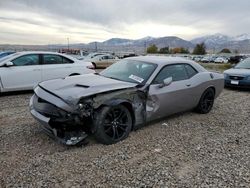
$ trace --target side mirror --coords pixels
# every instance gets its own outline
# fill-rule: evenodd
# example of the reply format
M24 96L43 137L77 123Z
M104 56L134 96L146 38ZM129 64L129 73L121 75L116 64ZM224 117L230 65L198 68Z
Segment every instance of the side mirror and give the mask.
M6 62L8 63L5 63L6 68L7 67L13 66L15 65L11 62Z
M159 88L162 88L171 84L173 80L172 77L167 77L169 78L164 79L162 84L159 85Z

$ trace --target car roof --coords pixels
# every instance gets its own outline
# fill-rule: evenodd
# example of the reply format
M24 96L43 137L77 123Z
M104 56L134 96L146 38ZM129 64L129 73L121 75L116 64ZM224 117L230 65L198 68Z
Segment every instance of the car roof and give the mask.
M141 61L157 64L161 64L159 65L166 64L181 63L185 62L189 63L193 61L191 61L186 59L187 58L177 57L161 56L136 56L138 57L133 57L125 58L131 60Z
M1 61L0 65L1 65L5 62L14 59L12 58L16 58L19 57L23 55L36 54L47 54L60 55L65 57L74 61L78 61L77 59L67 54L64 54L56 52L42 51L20 51L22 52L17 52L8 56L5 57L7 58L1 59Z
M103 54L99 55L95 56L95 57L106 56L113 56L109 54Z
M138 57L133 57L125 58L129 60L141 61L151 63L157 64L159 68L163 67L164 66L172 64L181 64L186 63L191 65L195 68L200 72L208 71L206 69L194 61L189 60L185 58L180 57L162 56L136 56Z
M45 51L23 51L19 52L15 52L22 55L31 54L55 54L62 55L62 53L55 52Z

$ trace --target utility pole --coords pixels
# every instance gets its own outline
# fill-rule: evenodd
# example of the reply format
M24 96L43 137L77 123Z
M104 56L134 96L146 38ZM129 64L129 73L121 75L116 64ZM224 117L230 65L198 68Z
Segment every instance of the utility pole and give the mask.
M68 53L69 51L69 37L67 37L68 47Z
M95 42L95 50L97 53L97 42Z

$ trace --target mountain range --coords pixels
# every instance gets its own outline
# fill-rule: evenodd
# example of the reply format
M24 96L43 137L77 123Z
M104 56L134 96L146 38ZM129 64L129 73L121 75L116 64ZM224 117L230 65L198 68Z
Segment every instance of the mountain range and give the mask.
M141 53L145 52L146 48L154 43L158 48L167 47L173 48L178 47L183 47L192 50L195 46L195 45L199 43L204 42L206 46L208 51L213 52L217 52L224 48L228 48L233 51L237 50L242 53L250 53L250 34L243 34L236 36L229 36L218 33L216 34L203 36L201 37L195 38L189 41L180 38L175 36L158 37L158 38L148 36L137 40L118 38L112 38L103 42L92 42L87 44L81 43L74 44L70 44L70 48L74 48L90 50L95 50L95 49L107 51L112 51L116 52L119 51L132 51L137 53ZM67 48L67 45L63 44L55 44L51 45L31 45L27 46L23 45L0 45L0 49L5 47L18 49L23 48L21 49L33 48L37 48L40 50L44 48L47 50L53 50L61 48Z
M250 34L243 34L235 36L229 36L218 33L216 34L208 35L200 37L195 38L191 40L185 40L175 36L157 37L159 38L150 37L150 36L135 40L119 38L114 38L107 40L103 42L92 42L88 44L80 45L76 44L72 47L84 47L90 49L97 47L98 49L116 51L135 51L139 53L144 52L147 47L153 44L155 44L158 48L167 47L173 48L178 47L183 47L188 49L192 51L196 44L204 42L206 46L208 51L213 52L217 52L223 49L223 48L227 48L233 51L237 50L242 53L250 53Z

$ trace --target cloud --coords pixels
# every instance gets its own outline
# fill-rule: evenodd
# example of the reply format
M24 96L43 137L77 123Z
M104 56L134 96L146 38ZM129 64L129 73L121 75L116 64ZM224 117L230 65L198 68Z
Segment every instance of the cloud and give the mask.
M11 33L16 32L17 36L23 40L16 42L26 42L22 39L28 36L32 31L32 36L36 35L44 40L39 40L35 37L28 40L30 42L47 43L46 36L50 35L54 35L54 40L58 42L64 38L70 36L71 40L75 42L89 42L93 40L103 40L114 37L138 38L150 35L155 36L177 35L188 39L205 34L222 33L233 35L244 33L250 30L249 22L250 20L249 11L250 1L244 0L240 1L226 0L204 0L200 1L194 0L184 0L180 1L172 0L163 0L159 1L149 0L90 0L62 0L58 1L44 0L0 0L0 27L4 27L4 32L9 31ZM0 37L1 41L7 42L8 38ZM13 30L12 24L19 25ZM1 36L5 35L2 30ZM21 32L22 37L18 36Z

